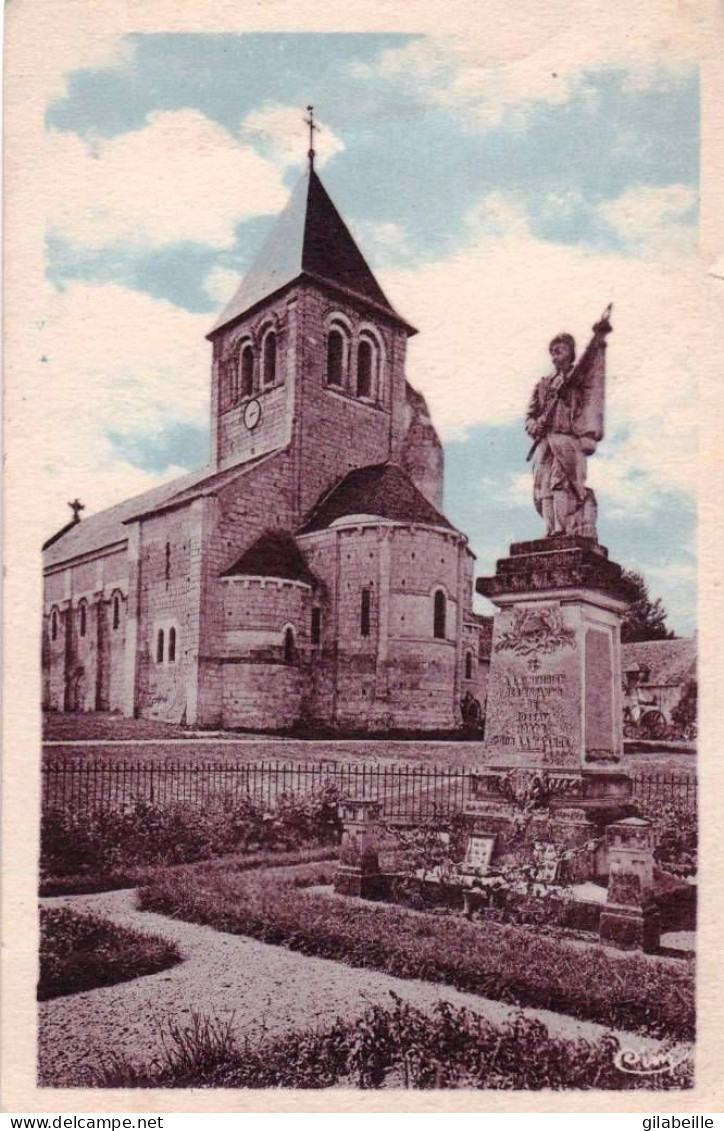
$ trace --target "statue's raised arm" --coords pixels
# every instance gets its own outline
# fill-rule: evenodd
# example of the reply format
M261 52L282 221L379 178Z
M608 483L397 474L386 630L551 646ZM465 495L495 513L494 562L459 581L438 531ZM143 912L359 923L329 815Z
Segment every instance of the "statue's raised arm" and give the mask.
M597 506L594 494L586 485L586 458L593 453L604 434L606 337L612 330L610 319L613 307L610 303L593 329L593 335L582 355L576 360L575 341L569 333L558 334L551 342L549 349L555 372L541 378L535 386L526 418L526 430L534 442L527 458L533 462L535 506L546 522L546 536L577 535L597 540L596 520Z

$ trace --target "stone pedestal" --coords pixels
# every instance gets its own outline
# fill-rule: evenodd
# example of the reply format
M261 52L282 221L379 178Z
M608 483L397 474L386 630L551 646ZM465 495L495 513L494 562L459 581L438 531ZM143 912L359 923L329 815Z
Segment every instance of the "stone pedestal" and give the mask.
M601 916L599 929L601 941L628 949L642 949L648 952L659 950L661 929L659 909L654 900L654 847L653 828L649 821L638 818L631 818L611 824L606 831L606 836L609 871L607 902Z
M517 839L514 824L526 816L525 836L530 840L556 844L583 857L583 849L589 845L588 876L575 878L598 878L607 874L606 825L633 814L630 777L619 768L623 752L620 622L631 595L620 566L609 560L607 551L594 540L575 536L557 537L512 545L509 557L498 561L494 577L478 579L476 588L497 606L488 688L485 745L490 756L489 765L476 776L469 812L477 828L499 833L502 851Z
M334 878L334 891L340 894L370 899L382 898L386 892L386 883L379 864L379 829L381 806L379 802L372 800L359 799L340 802L339 814L343 824L343 833L340 851L340 862Z

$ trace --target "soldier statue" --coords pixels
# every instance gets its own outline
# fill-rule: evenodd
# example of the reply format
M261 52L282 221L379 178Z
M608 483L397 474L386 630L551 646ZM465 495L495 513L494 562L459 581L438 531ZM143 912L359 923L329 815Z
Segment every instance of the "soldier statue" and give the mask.
M604 433L605 373L606 336L611 330L610 305L593 328L593 338L577 362L574 337L567 333L558 334L548 346L555 371L541 378L535 387L526 418L526 431L534 442L528 457L533 465L535 508L546 522L546 536L577 535L597 540L597 506L594 492L586 486L586 460L595 450Z

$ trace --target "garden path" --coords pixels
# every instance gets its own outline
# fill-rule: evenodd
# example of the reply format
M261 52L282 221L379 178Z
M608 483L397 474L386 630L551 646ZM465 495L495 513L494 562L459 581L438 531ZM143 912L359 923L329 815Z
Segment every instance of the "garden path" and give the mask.
M607 1031L604 1026L544 1010L519 1009L444 986L393 977L376 971L351 967L337 961L302 955L280 947L137 909L135 889L43 899L42 905L93 913L121 925L157 935L176 943L185 960L172 969L124 983L39 1003L39 1081L44 1086L62 1086L112 1053L144 1064L163 1053L157 1025L169 1016L180 1022L194 1011L233 1020L238 1033L252 1037L326 1025L340 1016L349 1020L373 1004L390 1004L390 992L420 1008L432 1008L440 999L471 1010L495 1023L503 1023L517 1013L541 1019L555 1038L596 1040ZM623 1049L656 1050L661 1043L629 1033L617 1033Z

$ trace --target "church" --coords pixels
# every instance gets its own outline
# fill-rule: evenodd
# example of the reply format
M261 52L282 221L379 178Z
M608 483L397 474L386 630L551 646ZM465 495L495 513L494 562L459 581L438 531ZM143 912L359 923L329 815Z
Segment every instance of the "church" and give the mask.
M236 293L211 330L211 465L80 521L79 514L44 544L43 701L47 710L108 711L201 727L273 730L315 726L349 731L454 730L472 704L485 702L487 620L472 610L474 556L465 537L442 512L444 456L424 399L405 378L406 339L417 332L391 305L316 173L312 150L307 168Z

